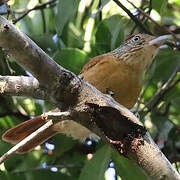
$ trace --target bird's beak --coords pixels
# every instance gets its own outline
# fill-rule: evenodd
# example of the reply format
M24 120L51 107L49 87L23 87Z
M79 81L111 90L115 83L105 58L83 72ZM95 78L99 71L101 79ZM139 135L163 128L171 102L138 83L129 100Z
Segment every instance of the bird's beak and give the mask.
M149 40L149 45L154 45L159 47L165 43L165 41L172 38L172 35L163 35L161 36L160 36L150 41Z

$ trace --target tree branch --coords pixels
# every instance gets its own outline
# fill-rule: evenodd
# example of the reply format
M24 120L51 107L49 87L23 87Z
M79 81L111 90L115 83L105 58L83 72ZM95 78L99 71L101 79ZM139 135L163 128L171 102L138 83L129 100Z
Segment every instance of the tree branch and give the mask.
M6 95L17 96L24 96L31 97L39 99L44 99L46 98L46 94L44 90L41 88L40 88L38 80L32 77L18 76L0 76L0 94Z
M52 59L24 34L12 25L4 18L0 17L0 46L7 50L10 55L15 58L18 63L25 69L27 70L37 78L41 86L43 86L48 94L49 102L56 104L57 107L64 111L68 109L71 111L72 119L78 123L86 127L96 134L106 138L106 139L119 153L124 155L138 164L148 174L151 179L159 180L163 178L169 179L180 179L180 177L177 172L154 143L142 124L135 115L134 115L126 108L116 102L110 97L103 94L91 85L83 81L81 78L66 70L54 62Z
M48 86L49 86L50 89L51 84L57 76L60 69L58 64L53 61L49 56L47 56L45 52L40 48L29 38L23 33L19 31L16 27L11 24L6 20L2 17L0 17L0 23L1 21L0 27L0 31L1 31L0 35L1 43L0 41L0 46L7 50L8 55L9 54L14 58L15 58L17 63L19 64L25 69L31 73L34 77L40 81L41 85ZM49 74L49 76L45 78L45 74Z

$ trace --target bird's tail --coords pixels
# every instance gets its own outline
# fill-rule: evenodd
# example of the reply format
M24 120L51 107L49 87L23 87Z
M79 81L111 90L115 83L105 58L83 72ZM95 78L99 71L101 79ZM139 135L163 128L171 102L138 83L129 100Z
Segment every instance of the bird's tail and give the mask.
M19 143L23 139L31 134L46 123L46 121L40 116L38 116L34 118L26 121L8 130L3 134L2 139L7 142L9 142L15 144ZM54 131L52 127L51 127L47 129L42 133L41 133L31 140L29 141L16 152L19 153L25 153L31 150L36 147L36 146L41 144L57 133L58 132Z

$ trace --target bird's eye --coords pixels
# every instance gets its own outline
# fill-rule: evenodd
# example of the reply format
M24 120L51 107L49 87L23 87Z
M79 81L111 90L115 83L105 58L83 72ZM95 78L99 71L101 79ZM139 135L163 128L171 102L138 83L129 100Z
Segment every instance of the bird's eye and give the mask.
M134 36L133 41L139 41L140 40L140 36Z

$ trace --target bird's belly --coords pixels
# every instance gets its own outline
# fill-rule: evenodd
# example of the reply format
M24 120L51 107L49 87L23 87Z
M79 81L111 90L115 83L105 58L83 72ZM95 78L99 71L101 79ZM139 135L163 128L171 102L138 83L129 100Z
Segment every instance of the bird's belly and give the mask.
M106 87L107 84L107 88L102 91L103 93L107 93L107 89L108 90L112 91L113 95L113 98L118 102L128 108L132 108L137 101L141 88L141 86L139 82L133 77L132 73L120 75L120 73L115 73L115 72L111 74L111 76L104 80L100 86L101 87Z
M121 104L128 108L132 108L136 102L142 87L142 76L139 75L136 71L124 64L110 63L106 62L108 63L101 64L97 69L97 67L93 69L93 68L89 71L83 74L85 80L89 82L93 85L99 90L104 93L108 93L108 91L112 91L114 95L113 94L113 98ZM104 67L107 66L109 67Z

